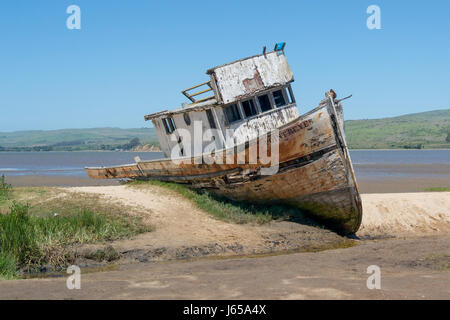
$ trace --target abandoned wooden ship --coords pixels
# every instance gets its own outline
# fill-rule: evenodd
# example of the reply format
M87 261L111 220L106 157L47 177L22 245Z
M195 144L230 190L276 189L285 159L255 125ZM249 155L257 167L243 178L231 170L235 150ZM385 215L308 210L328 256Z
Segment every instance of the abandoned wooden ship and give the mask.
M273 51L246 58L207 70L210 80L181 92L192 102L178 109L146 115L145 119L153 122L161 148L167 158L156 160L143 161L137 158L136 163L122 166L85 168L91 178L112 178L153 179L187 184L193 188L202 189L234 200L269 204L282 203L297 207L331 228L343 234L353 234L358 230L362 217L361 201L343 130L343 113L341 100L337 100L333 90L327 93L317 107L302 115L299 114L291 86L294 78L284 53L285 43L278 43Z

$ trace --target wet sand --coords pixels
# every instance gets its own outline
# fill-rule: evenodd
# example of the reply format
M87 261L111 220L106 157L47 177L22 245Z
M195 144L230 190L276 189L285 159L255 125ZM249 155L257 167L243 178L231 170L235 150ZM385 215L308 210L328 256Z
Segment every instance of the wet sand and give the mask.
M357 179L358 186L361 193L388 193L421 192L426 191L427 188L441 187L450 188L450 177L401 177L397 178L363 178Z
M443 176L441 177L411 177L381 178L365 177L357 178L358 185L361 193L389 193L418 192L425 191L426 188L439 187L445 187L450 188L450 177ZM59 186L63 187L96 186L105 186L120 185L120 180L97 180L86 177L56 176L6 176L6 181L14 186Z
M0 299L224 299L228 300L245 299L439 299L450 299L449 272L439 268L443 264L448 263L450 242L450 237L435 238L392 239L376 241L364 241L360 245L345 249L300 253L256 258L244 257L237 259L208 259L166 262L157 262L122 265L117 270L91 273L81 273L81 290L68 290L66 286L67 273L58 278L0 281ZM366 286L369 275L366 269L372 265L379 265L381 274L381 289L371 289Z
M118 185L120 184L119 180L98 180L87 177L58 176L42 175L43 176L36 175L31 176L6 176L6 182L16 187L24 187L28 186L32 187L45 186L75 187L80 186L99 186Z

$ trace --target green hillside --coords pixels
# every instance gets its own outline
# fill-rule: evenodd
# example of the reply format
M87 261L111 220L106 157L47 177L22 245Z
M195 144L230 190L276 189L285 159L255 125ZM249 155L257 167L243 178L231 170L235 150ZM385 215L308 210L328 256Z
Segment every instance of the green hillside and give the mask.
M350 120L345 122L345 129L347 141L350 148L355 149L367 149L412 148L450 148L450 109L404 115L396 117L370 120Z
M450 109L412 114L390 118L367 120L350 120L345 122L345 130L348 144L351 149L402 148L450 148ZM154 128L125 129L115 128L92 128L90 129L70 129L43 131L20 131L8 133L0 133L0 151L59 151L66 150L70 151L87 150L111 150L120 149L129 150L139 145L149 144L159 146Z
M101 150L130 149L137 145L149 144L158 145L156 134L154 128L125 129L115 128L92 128L88 129L69 129L42 131L41 130L8 132L0 132L0 151L58 151L67 150L71 151L88 150Z

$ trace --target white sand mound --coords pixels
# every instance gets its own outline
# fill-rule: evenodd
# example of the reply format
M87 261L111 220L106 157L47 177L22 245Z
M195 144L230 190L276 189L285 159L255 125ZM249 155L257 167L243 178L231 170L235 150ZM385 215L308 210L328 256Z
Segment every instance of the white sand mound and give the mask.
M430 192L428 193L397 193L375 194L362 194L363 210L363 219L358 235L368 235L387 234L391 235L412 234L446 233L450 231L450 192Z
M169 232L172 236L173 241L183 242L188 240L197 241L208 239L212 241L224 238L242 241L246 238L256 238L254 231L243 225L230 224L219 221L203 213L191 203L176 193L150 185L147 190L140 190L124 186L103 186L101 187L73 187L66 190L78 192L96 193L122 202L129 205L139 206L152 210L152 224L157 225L157 232L165 232L166 238ZM363 217L361 229L356 233L360 236L397 235L416 235L450 233L450 192L422 192L420 193L400 193L362 194Z

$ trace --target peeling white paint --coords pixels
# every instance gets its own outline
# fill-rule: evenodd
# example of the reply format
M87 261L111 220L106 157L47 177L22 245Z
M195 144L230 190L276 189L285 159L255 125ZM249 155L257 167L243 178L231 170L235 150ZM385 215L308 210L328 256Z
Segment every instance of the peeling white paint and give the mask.
M222 66L216 68L211 71L213 77L215 77L217 87L219 91L222 103L227 104L238 100L244 96L248 96L271 87L282 86L294 81L293 74L288 64L286 57L281 51L277 51L242 60Z

